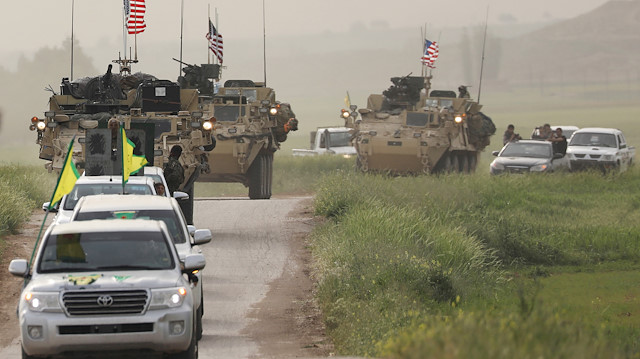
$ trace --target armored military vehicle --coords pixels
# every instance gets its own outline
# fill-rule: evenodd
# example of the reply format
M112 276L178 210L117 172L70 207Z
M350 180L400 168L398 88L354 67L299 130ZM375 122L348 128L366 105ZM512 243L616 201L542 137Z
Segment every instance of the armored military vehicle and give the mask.
M459 87L460 97L453 91L431 90L431 77L406 76L391 78L393 85L381 94L373 94L369 96L366 108L357 109L354 105L350 110L343 110L341 115L345 120L345 125L354 129L353 143L357 151L357 167L364 172L384 172L398 175L443 172L463 172L467 173L475 171L479 153L490 143L490 136L495 133L495 127L490 118L480 112L481 105L470 98L464 86Z
M128 138L136 144L134 154L145 156L149 164L161 167L167 162L170 149L175 145L180 145L183 149L180 161L185 169L184 180L179 189L190 194L189 202L183 208L188 221L192 224L193 184L202 171L206 171L208 164L207 154L215 145L212 135L213 123L203 117L203 113L199 106L198 89L184 89L177 83L142 73L131 74L130 67L131 59L113 61L120 64L120 74L113 74L111 64L104 75L71 82L67 78L63 78L59 93L54 92L49 101L49 110L45 112L44 117L32 117L30 129L37 131L37 142L40 146L39 158L48 161L45 167L50 171L61 171L68 145L74 136L73 159L77 167L88 175L121 174L117 147L118 125L124 124Z
M289 104L277 101L275 91L262 83L249 80L227 80L217 93L209 98L204 97L201 103L205 116L214 123L213 130L217 148L208 155L209 170L198 177L198 181L207 182L232 182L241 183L248 187L250 199L270 199L272 192L272 177L273 155L280 147L280 143L286 141L288 132L297 130L298 121Z

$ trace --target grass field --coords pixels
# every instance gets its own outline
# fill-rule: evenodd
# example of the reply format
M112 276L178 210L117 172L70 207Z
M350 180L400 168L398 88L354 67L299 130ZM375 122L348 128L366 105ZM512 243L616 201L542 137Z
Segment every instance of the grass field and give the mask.
M598 173L557 173L550 176L503 176L495 178L486 175L392 178L351 173L330 175L320 182L316 196L316 212L329 220L313 234L312 246L320 280L318 297L326 317L327 326L340 354L401 358L465 358L560 357L573 358L632 357L640 354L640 273L640 245L637 225L640 214L637 195L640 183L640 168L626 173L604 176Z

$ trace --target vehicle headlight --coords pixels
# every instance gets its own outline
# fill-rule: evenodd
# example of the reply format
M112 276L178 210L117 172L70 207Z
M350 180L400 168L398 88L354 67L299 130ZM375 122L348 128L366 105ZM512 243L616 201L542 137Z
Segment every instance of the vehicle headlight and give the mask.
M36 125L37 129L40 131L41 131L45 130L46 126L46 123L43 121L38 121Z
M454 119L455 123L459 123L458 124L462 123L463 118L461 117L463 116L456 116Z
M349 112L345 111L347 110L342 110L342 117L346 119L347 118L350 116Z
M24 295L24 299L29 309L30 310L36 312L61 312L61 308L59 300L59 293L55 292L26 292Z
M491 168L497 170L504 170L504 165L495 161L490 164Z
M269 113L272 115L276 115L278 113L278 109L276 107L272 107L269 109Z
M209 131L213 128L213 124L212 122L207 120L202 123L202 126L203 130L208 131Z
M614 156L612 155L605 155L601 158L606 161L610 161L614 160Z
M183 303L187 293L187 289L184 287L178 287L176 288L154 289L151 290L151 300L149 310L157 309L172 308L181 306Z
M549 166L547 165L549 164L541 164L531 167L530 170L532 172L542 172L547 170Z

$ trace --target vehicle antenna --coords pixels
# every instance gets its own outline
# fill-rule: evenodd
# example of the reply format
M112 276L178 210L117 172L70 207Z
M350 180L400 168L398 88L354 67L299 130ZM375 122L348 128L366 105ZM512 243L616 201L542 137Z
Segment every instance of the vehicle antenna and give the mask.
M489 6L487 6L486 16L485 23L485 27L483 43L482 54L481 63L480 76L478 94L478 99L477 97L478 104L480 101L481 93L482 81L483 73L483 69L485 57L485 50L487 33L488 21L489 10Z
M183 27L184 21L183 23L184 17L184 0L182 0L181 3L181 11L180 32L180 53L179 72L178 76L179 78L182 74L182 70L183 50Z
M70 67L71 65L70 74L70 81L73 81L74 58L74 10L75 0L72 0L71 23L71 62Z
M265 0L263 0L263 52L263 63L264 79L265 87L266 87L267 82L266 51L266 23L265 18L266 20L265 13Z

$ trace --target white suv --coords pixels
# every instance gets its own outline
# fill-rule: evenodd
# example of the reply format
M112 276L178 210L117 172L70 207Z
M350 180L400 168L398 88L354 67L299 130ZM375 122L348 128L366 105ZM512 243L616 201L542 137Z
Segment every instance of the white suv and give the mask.
M76 204L81 198L87 195L106 194L113 194L122 193L122 176L81 176L76 182L74 187L71 192L63 197L57 207L51 211L57 213L53 221L54 225L69 222L71 215ZM156 195L153 179L141 176L130 176L125 186L125 192L131 194ZM45 212L49 206L49 202L45 202L42 207Z
M212 235L210 229L193 229L192 236L176 199L160 196L127 195L97 195L83 197L77 204L70 220L75 221L124 219L147 219L163 221L167 227L181 260L192 254L202 253L199 246L211 241ZM198 314L196 318L197 336L199 340L202 335L202 318L204 311L201 272L189 274L194 292L194 299Z
M83 355L93 352L142 350L169 354L176 358L196 359L198 345L195 333L196 310L192 291L183 274L204 268L205 260L203 254L190 254L181 262L165 225L162 221L139 220L115 220L75 222L50 226L39 247L32 271L26 259L14 259L8 269L13 275L24 277L27 283L21 294L18 311L24 359L73 353Z

